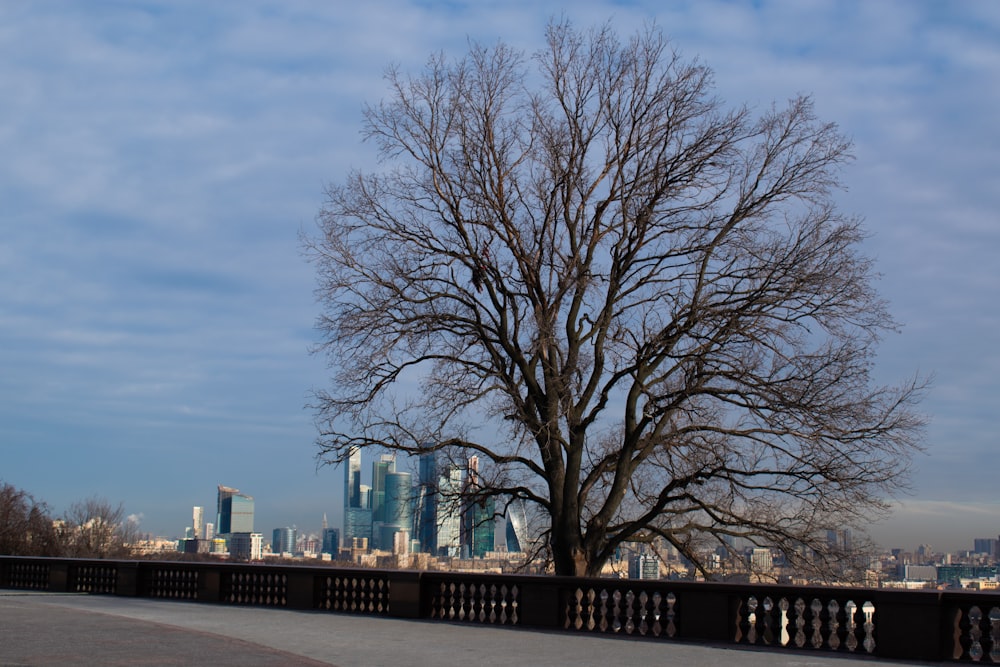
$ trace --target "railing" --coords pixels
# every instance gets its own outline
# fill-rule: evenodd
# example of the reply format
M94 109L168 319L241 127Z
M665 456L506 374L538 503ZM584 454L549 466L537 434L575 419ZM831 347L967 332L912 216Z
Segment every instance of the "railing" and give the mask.
M354 569L319 566L187 562L56 559L0 556L0 588L116 595L429 619L453 623L487 624L645 639L743 645L788 651L857 655L889 659L1000 663L1000 594L929 591L634 580Z

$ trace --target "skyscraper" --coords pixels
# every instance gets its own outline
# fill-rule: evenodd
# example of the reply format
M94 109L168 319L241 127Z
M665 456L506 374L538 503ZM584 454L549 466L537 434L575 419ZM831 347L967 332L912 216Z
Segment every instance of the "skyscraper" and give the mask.
M352 448L345 463L345 485L344 489L345 495L344 508L353 508L362 507L361 500L361 480L360 476L361 466L361 453L359 448Z
M527 531L527 523L525 507L522 500L515 500L507 507L507 550L510 552L519 552L524 550L529 547Z
M468 471L465 485L461 523L462 557L483 557L488 552L494 550L495 527L495 498L491 496L479 496L478 493L481 489L478 456L471 456L468 461Z
M344 538L345 544L351 545L353 538L364 538L371 541L372 533L372 526L371 511L365 498L366 494L361 483L361 450L353 447L345 463L345 481Z
M230 532L229 529L223 530L223 505L225 500L232 497L233 494L239 493L239 489L218 485L217 492L217 519L215 524L216 532L222 534ZM227 517L226 525L228 529L229 521Z
M387 475L395 472L395 459L393 455L385 454L377 461L373 462L372 484L371 491L371 506L373 518L373 522L386 522L385 504L386 480Z
M294 527L286 527L273 529L271 550L273 554L292 553L295 551L297 536L297 529Z
M436 510L436 555L456 557L461 554L461 516L462 508L461 495L463 488L464 470L460 465L449 464L446 468L442 469L438 480Z
M398 526L402 529L412 531L412 506L413 496L412 475L408 472L391 472L386 475L385 480L386 487L384 515L386 523Z
M322 539L322 553L327 553L336 557L339 552L340 544L340 532L338 528L323 528Z
M345 516L344 539L346 546L350 546L353 542L354 538L364 538L369 544L372 539L372 513L370 508L352 507L345 510Z
M254 500L252 496L242 494L236 489L219 485L218 490L218 521L217 530L219 534L224 535L235 533L248 533L253 532L254 509Z
M383 535L382 527L387 524L385 503L386 479L387 475L395 472L395 457L390 454L384 454L372 464L372 484L369 493L369 505L371 512L371 547L375 549L386 549L391 548L391 542L392 528L386 534L387 543L382 539Z
M436 451L430 451L421 455L419 459L419 471L414 510L414 538L420 542L420 551L426 553L437 554L438 548L438 539L437 510L439 501L438 480L439 475L436 463Z
M193 506L193 539L199 539L203 537L203 531L202 527L203 523L203 507L199 506Z
M407 472L389 472L384 477L385 489L384 493L383 520L379 528L377 548L385 550L393 549L394 535L402 530L411 535L413 526L412 509L413 492L412 487L412 475ZM379 526L379 521L374 523Z

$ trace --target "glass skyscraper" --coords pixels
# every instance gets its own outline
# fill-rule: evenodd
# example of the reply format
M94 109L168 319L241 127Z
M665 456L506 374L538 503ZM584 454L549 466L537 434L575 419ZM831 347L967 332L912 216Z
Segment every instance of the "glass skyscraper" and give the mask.
M407 472L393 472L386 475L385 480L386 485L384 509L385 523L395 525L405 530L412 532L412 504L413 498L412 475Z
M491 496L475 497L481 486L479 474L479 461L477 456L471 456L468 461L468 474L465 484L461 522L462 557L483 557L486 553L494 550L495 526L495 498Z
M395 459L393 455L386 454L381 456L380 460L373 462L373 466L371 492L371 507L373 516L372 520L376 523L386 523L385 499L386 491L386 476L391 473L395 473Z
M327 553L332 555L335 557L338 555L340 546L340 530L336 528L324 528L322 535L322 545L321 549L322 553Z
M363 498L361 480L361 450L353 447L345 461L344 536L345 545L350 545L353 538L360 538L371 539L371 512Z
M273 529L272 538L271 550L274 554L291 553L295 551L297 536L297 529L293 527L286 527L284 528Z
M461 492L463 488L464 469L457 465L451 464L442 470L437 483L438 497L436 503L436 548L435 555L457 557L461 552Z
M438 550L437 512L439 495L438 490L438 472L436 464L436 452L430 451L421 455L419 459L419 471L414 510L414 524L413 537L420 542L420 551L436 555Z
M350 452L345 464L345 479L344 494L345 492L344 504L345 510L349 508L362 507L361 500L361 479L360 475L361 467L361 451L357 448L353 448Z
M217 532L221 535L227 535L233 533L253 533L254 511L254 500L252 496L242 494L236 489L219 485L218 490L218 515Z

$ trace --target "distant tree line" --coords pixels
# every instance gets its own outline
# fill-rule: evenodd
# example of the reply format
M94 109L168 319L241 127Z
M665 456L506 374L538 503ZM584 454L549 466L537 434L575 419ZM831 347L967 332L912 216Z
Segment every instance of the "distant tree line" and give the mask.
M5 555L96 558L121 558L130 556L139 534L138 525L126 516L122 504L114 505L106 499L96 496L72 504L63 516L54 516L49 506L30 493L5 482L0 482L0 554Z

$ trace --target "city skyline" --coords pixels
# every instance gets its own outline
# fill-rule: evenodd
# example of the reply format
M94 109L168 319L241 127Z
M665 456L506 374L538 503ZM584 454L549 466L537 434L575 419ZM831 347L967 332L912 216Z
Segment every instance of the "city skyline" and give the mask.
M299 230L310 233L327 184L341 180L350 168L373 168L376 148L360 141L361 107L385 96L384 69L393 62L413 72L435 51L460 56L471 38L490 44L501 38L530 53L541 45L546 20L561 13L581 27L609 22L623 35L654 19L685 56L699 58L716 72L716 93L730 104L760 108L811 92L818 115L854 138L856 160L843 174L849 190L837 196L842 211L865 217L871 237L865 247L883 276L879 288L903 328L883 342L875 366L878 379L892 384L918 372L936 378L922 408L931 418L923 455L918 455L904 510L871 531L882 546L972 548L971 541L1000 533L1000 506L985 492L997 478L996 407L1000 393L1000 352L993 343L1000 316L997 300L1000 196L990 178L1000 167L993 113L1000 100L1000 7L995 3L671 3L603 1L572 3L446 3L386 2L354 7L235 5L59 2L0 6L0 78L10 99L0 110L0 146L10 158L0 171L6 237L0 252L0 323L2 479L49 503L57 514L89 495L101 495L140 518L143 533L180 535L192 506L214 507L209 491L220 481L245 489L256 498L258 528L313 525L325 512L341 526L343 469L316 466L309 392L327 384L323 360L307 353L315 342L312 268L300 257Z

